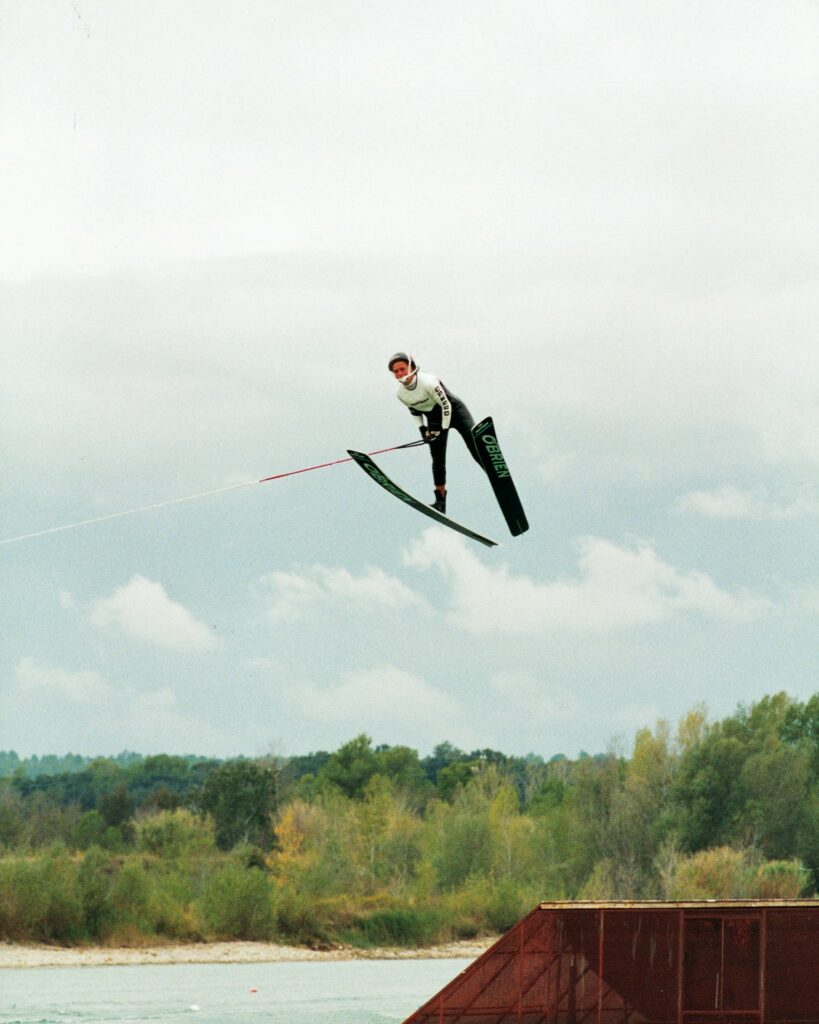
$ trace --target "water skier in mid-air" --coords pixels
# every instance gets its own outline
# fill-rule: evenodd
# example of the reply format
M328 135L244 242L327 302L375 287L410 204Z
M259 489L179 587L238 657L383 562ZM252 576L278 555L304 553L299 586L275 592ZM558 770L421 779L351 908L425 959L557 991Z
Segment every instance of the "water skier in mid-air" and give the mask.
M412 357L403 352L397 352L389 360L389 369L398 382L397 397L405 405L416 420L420 419L419 429L423 438L429 445L432 462L435 501L430 506L440 513L446 514L446 455L449 429L453 427L462 437L470 453L478 464L484 469L472 431L474 424L473 418L463 401L449 391L438 377L431 373L421 372Z

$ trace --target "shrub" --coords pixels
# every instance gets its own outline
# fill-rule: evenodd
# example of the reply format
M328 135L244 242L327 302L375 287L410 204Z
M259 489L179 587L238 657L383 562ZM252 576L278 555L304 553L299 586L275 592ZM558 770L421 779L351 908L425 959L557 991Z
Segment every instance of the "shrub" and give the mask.
M91 937L99 938L111 920L110 896L113 871L110 855L99 846L93 845L86 851L79 869L78 882L80 897L82 904L86 931Z
M212 824L186 810L179 809L170 811L164 811L140 821L137 827L137 848L156 855L176 860L215 851Z
M490 887L490 894L485 906L486 922L490 931L497 933L505 932L515 924L530 907L529 901L525 899L519 886L510 878L505 878Z
M799 860L775 860L762 863L757 868L753 878L753 894L756 899L796 899L807 890L811 880L811 874Z
M673 900L688 899L723 899L748 897L751 880L746 855L741 851L725 846L701 851L681 861L670 883L668 897Z
M160 935L179 940L200 941L204 938L204 931L197 907L179 896L177 879L173 874L159 876L155 881L154 908L156 933Z
M237 939L260 940L270 939L275 931L275 921L270 884L265 874L257 867L245 868L235 863L230 863L217 872L207 883L203 899L203 917L211 929L220 936Z
M152 879L141 863L135 860L127 860L112 883L109 896L110 916L113 930L127 943L131 941L129 937L137 935L155 935L158 915L158 909L155 897L155 887Z
M761 861L752 852L735 850L729 847L721 847L703 851L680 861L669 887L668 895L670 899L743 898L773 899L778 898L797 898L809 887L811 878L810 873L799 860L783 860Z
M53 941L68 942L81 936L83 929L83 908L79 892L77 867L63 846L55 846L40 858L23 857L7 858L0 862L0 936L11 941Z
M303 892L293 887L286 887L281 890L276 907L276 920L279 933L293 943L314 946L328 943L330 931L326 901L321 901L308 892Z
M443 917L440 938L445 937L444 932L457 938L470 939L482 934L496 934L507 930L519 920L538 898L537 893L526 886L509 877L498 880L473 875L463 887L444 896L436 905L442 907Z
M440 908L427 906L418 908L384 909L355 920L350 938L354 943L366 946L421 946L428 945L440 938L444 922L444 913Z
M584 900L605 900L614 898L616 885L613 877L612 864L608 859L603 859L596 864L591 873L584 883L579 893L579 899Z

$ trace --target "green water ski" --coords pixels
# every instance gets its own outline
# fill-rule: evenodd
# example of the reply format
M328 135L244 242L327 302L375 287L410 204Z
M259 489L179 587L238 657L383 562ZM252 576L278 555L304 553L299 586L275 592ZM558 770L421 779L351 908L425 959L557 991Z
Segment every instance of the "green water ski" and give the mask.
M439 523L488 547L496 546L496 542L473 531L427 505L398 486L378 467L368 455L352 450L347 450L350 456L367 474L373 480L391 494L411 507Z
M503 515L512 535L517 536L525 532L530 528L510 472L498 442L492 418L486 417L472 429L472 433L477 445L478 452Z

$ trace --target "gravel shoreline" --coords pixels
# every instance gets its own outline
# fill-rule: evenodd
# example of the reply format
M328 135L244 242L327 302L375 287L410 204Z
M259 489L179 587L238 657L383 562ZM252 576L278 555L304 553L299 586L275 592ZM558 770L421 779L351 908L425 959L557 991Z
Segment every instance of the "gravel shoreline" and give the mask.
M320 950L258 942L224 942L131 948L90 946L86 947L65 947L29 944L0 943L0 969L11 968L110 966L161 964L268 963L278 962L407 959L445 959L458 958L473 959L485 951L496 939L489 939L456 942L419 949L381 948L365 950L349 947Z

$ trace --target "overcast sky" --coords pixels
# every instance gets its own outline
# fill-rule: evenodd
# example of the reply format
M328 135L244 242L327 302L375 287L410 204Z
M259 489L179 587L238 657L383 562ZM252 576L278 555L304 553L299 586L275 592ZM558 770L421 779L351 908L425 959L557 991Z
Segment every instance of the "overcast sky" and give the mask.
M547 756L630 744L635 730L704 703L714 718L780 689L804 700L819 688L819 347L817 343L817 4L803 0L569 2L368 0L0 0L0 302L1 540L221 488L414 439L385 362L403 347L466 401L476 419L491 413L529 515L531 532L513 540L459 438L450 441L450 514L502 542L490 551L430 523L376 488L355 465L342 465L0 546L0 748L30 753L190 752L220 756L331 749L360 732L427 752L439 741ZM423 500L433 499L426 451L381 455L381 467Z

